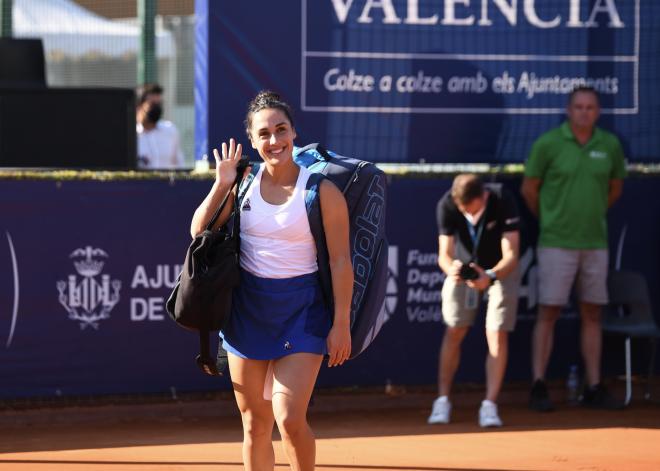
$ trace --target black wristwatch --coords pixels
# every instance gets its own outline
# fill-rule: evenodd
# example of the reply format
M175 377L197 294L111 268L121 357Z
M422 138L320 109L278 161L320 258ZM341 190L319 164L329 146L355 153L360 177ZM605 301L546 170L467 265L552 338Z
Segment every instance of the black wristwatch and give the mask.
M490 285L492 286L497 280L497 278L496 273L491 269L487 269L489 270L485 270L485 274L487 275L490 280Z

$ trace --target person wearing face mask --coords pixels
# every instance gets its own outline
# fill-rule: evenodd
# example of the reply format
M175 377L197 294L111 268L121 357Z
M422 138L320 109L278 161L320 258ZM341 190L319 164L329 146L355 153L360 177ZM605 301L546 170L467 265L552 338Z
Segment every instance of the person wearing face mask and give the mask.
M172 122L161 119L163 113L162 100L163 88L157 84L145 84L136 90L137 105L136 110L136 121L138 168L147 169L171 169L184 167L184 156L180 146L180 139L178 130Z
M496 402L503 381L508 355L508 335L515 327L520 279L517 268L519 247L519 215L513 196L498 184L484 184L475 174L461 174L455 177L451 189L439 201L436 214L439 232L439 267L446 275L442 290L442 315L446 327L439 356L438 393L428 420L428 424L446 424L450 422L451 410L450 394L454 376L460 362L460 347L479 310L479 304L486 293L488 298L485 320L485 331L488 348L486 363L486 395L480 406L478 422L481 427L502 427Z

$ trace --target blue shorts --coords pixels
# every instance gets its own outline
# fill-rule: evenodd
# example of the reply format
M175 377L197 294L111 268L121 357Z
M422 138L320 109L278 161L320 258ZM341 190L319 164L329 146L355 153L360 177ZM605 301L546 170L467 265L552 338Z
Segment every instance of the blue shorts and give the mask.
M327 353L326 339L332 324L331 315L324 302L317 272L284 279L261 278L241 269L241 283L233 293L232 310L227 326L220 333L224 348L229 352L242 358L261 360L269 360L279 358L289 354L305 352L323 355Z

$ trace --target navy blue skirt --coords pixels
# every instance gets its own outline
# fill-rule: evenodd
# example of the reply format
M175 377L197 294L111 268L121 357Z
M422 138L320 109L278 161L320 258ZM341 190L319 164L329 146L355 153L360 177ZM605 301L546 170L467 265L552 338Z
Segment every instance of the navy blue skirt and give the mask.
M308 274L284 279L261 278L241 269L241 282L239 287L234 291L231 316L227 326L220 334L225 349L242 358L268 360L279 358L289 354L305 352L323 355L327 353L326 339L332 324L330 314L323 299L317 273Z

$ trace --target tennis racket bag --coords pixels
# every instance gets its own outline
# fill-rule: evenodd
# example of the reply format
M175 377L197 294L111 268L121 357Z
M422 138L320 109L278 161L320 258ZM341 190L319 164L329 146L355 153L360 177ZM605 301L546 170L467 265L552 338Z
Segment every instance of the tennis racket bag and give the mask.
M316 243L320 279L325 299L329 306L333 305L332 285L328 252L323 226L318 189L323 178L327 178L335 184L345 196L349 213L349 232L351 255L354 277L353 293L350 312L352 344L351 359L364 351L375 338L388 317L384 307L385 294L388 277L388 243L385 232L386 190L386 178L384 172L369 162L342 156L327 150L317 143L293 150L294 160L314 173L307 186L306 203L310 228Z

